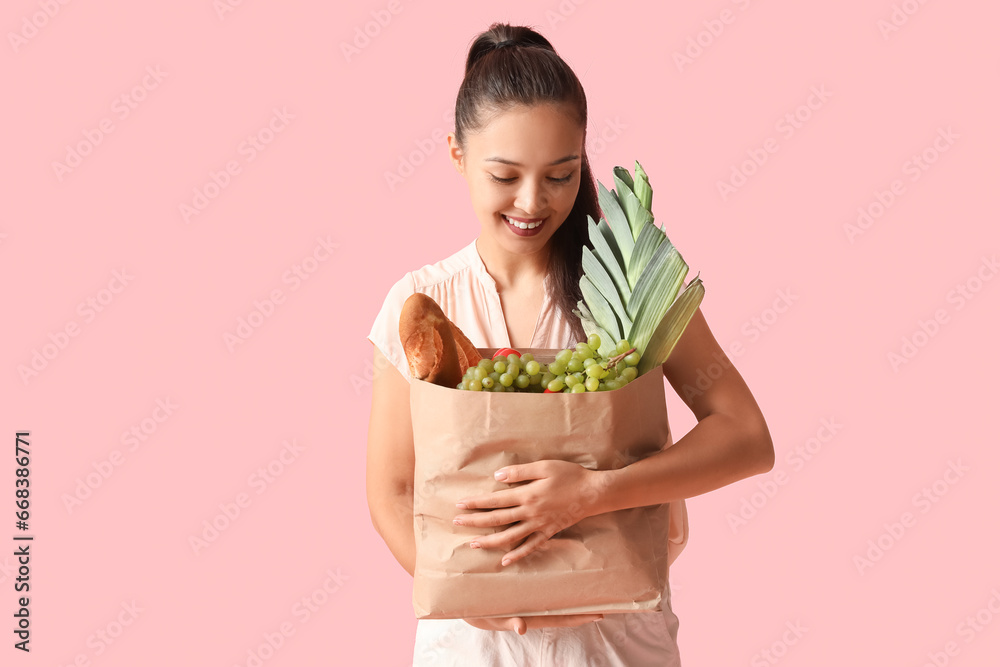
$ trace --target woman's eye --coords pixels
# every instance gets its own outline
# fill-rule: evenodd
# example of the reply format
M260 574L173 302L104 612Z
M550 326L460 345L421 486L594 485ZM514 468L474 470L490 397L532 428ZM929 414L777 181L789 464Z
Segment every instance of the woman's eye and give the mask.
M517 177L507 178L505 179L499 178L491 174L489 174L490 179L496 183L507 184L512 183ZM563 178L550 178L549 180L555 183L561 183L559 184L568 183L572 178L572 174L571 174Z

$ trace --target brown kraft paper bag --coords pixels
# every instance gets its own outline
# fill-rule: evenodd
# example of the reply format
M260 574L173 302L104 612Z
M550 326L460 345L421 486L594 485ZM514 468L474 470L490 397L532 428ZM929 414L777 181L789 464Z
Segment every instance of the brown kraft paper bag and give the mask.
M620 510L588 517L552 536L545 547L504 567L499 562L517 543L494 549L472 549L468 545L474 538L509 528L511 524L493 528L454 526L454 516L488 510L460 510L454 506L461 499L514 487L494 480L493 473L503 466L548 459L570 460L590 469L617 469L673 445L666 409L663 372L657 367L617 390L576 394L464 391L419 380L410 382L410 399L415 455L413 512L416 547L413 600L416 617L430 619L660 611L668 579L668 569L688 539L687 511L684 501ZM524 348L542 363L550 361L558 349ZM489 359L495 350L480 348L479 352Z

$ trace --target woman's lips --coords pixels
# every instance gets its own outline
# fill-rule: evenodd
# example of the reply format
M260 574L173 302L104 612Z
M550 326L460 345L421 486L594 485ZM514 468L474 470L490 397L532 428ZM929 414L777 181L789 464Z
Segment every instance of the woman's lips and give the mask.
M547 220L547 218L543 218L540 222L534 223L536 225L531 228L523 228L519 224L527 224L533 224L528 222L517 221L519 225L512 222L518 219L513 218L509 218L505 215L502 215L508 228L517 235L523 237L530 237L538 234Z

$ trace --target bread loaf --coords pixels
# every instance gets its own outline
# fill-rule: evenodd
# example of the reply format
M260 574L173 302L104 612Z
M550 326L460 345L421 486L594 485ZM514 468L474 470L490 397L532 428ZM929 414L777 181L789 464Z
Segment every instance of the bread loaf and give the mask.
M477 365L483 358L476 348L460 329L459 327L449 320L451 327L459 352L460 360L463 355L465 360L462 364L463 374L469 367Z
M423 293L413 293L404 303L400 314L399 333L412 377L443 386L454 388L461 382L465 369L460 362L453 325L433 299Z

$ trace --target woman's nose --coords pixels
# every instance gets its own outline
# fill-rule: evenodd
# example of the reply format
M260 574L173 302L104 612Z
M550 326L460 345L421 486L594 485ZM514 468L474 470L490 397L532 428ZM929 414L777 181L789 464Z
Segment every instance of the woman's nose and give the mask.
M544 187L535 183L530 183L526 182L519 191L515 203L516 206L527 215L532 215L543 210L547 204L547 194Z

